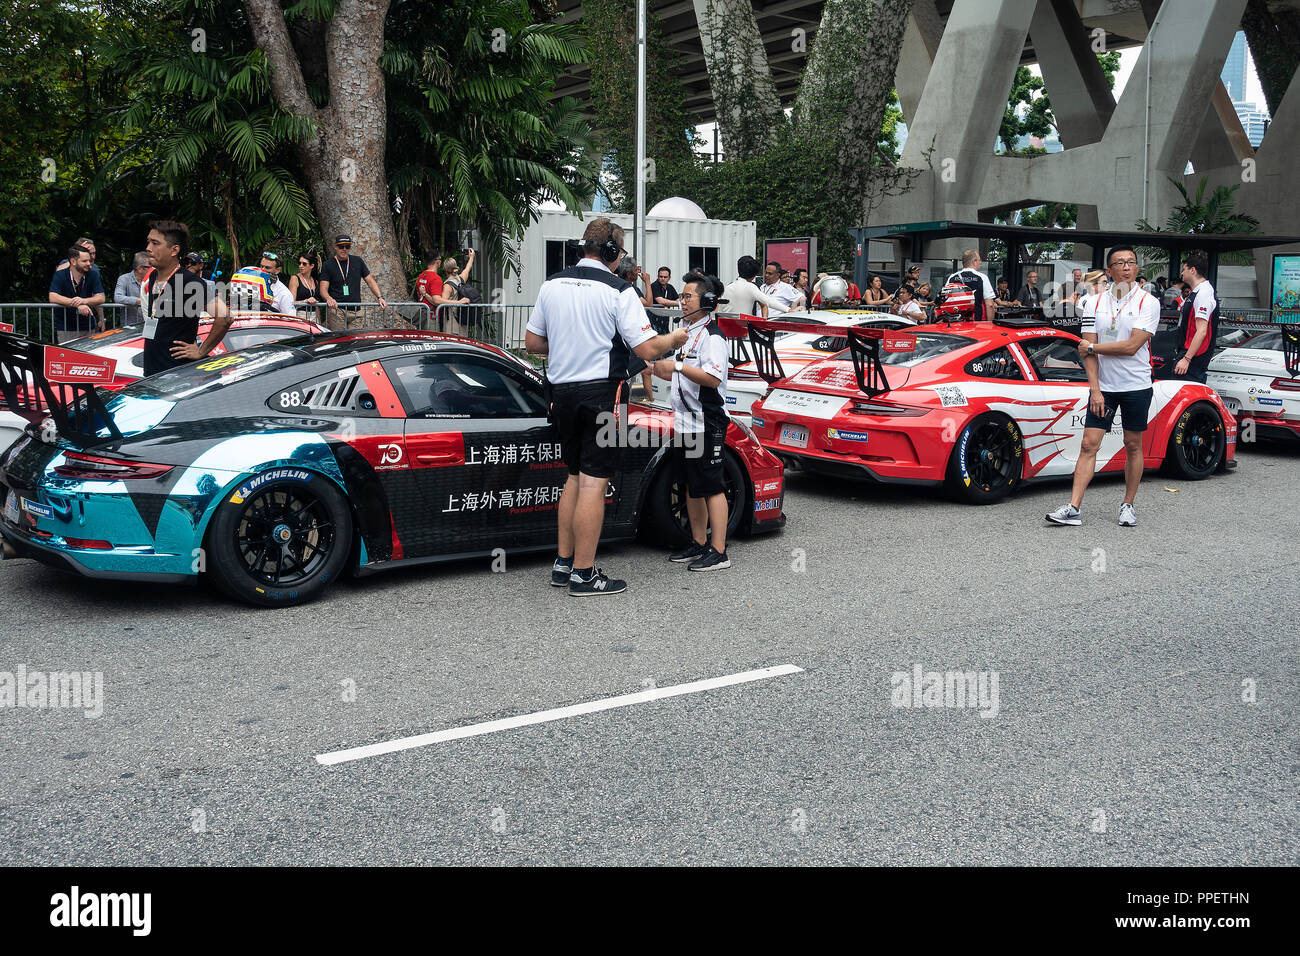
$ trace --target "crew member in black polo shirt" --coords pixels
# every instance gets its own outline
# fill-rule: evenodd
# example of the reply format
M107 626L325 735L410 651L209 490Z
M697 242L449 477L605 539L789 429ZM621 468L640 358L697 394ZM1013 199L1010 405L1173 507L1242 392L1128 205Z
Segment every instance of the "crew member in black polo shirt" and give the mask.
M205 281L181 267L181 259L189 242L189 231L185 224L173 221L158 221L151 224L146 246L153 269L142 284L141 290L145 343L142 368L147 376L203 358L220 343L231 323L229 311L219 299L212 296ZM199 320L205 309L213 319L213 326L202 344L196 343Z
M563 458L569 473L558 506L558 548L551 575L552 586L568 587L570 595L582 596L617 593L626 590L627 582L609 578L593 564L604 518L606 486L618 467L619 448L597 438L612 417L618 386L627 375L629 350L647 362L685 344L686 329L657 336L633 287L612 274L623 256L624 229L603 217L590 221L583 235L584 258L572 267L555 274L541 286L526 331L525 345L529 352L548 356L547 378L551 391L551 418L561 442Z
M356 309L361 300L360 288L363 282L369 285L376 298L381 309L387 309L387 302L381 293L377 282L362 257L350 255L352 240L348 234L337 235L334 243L335 255L327 260L321 269L320 284L321 294L330 308Z
M1208 257L1201 251L1190 251L1183 261L1182 278L1193 290L1180 307L1180 322L1174 337L1180 348L1170 378L1191 380L1204 384L1207 379L1208 365L1214 353L1213 346L1218 333L1219 303L1214 287L1206 277L1208 269Z

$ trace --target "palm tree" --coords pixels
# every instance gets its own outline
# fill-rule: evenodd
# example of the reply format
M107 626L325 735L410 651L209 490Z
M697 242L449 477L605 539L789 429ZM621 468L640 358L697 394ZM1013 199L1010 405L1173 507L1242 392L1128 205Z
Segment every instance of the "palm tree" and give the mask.
M397 0L389 11L389 45L381 62L388 78L390 187L400 211L399 240L408 259L412 237L427 250L457 251L459 230L477 226L491 260L515 266L517 254L506 248L536 217L536 201L550 198L577 212L593 195L596 176L596 151L590 148L590 131L574 99L551 100L555 79L570 65L585 60L585 47L576 27L535 21L528 4L519 0L462 0L443 6Z
M1249 215L1233 212L1235 201L1234 195L1240 184L1229 186L1218 185L1206 198L1208 178L1203 176L1193 198L1182 183L1172 178L1168 178L1182 197L1182 201L1171 210L1164 227L1165 232L1203 234L1246 234L1256 232L1260 221ZM1250 253L1226 253L1220 258L1225 262L1244 264L1253 261ZM1153 247L1144 247L1141 251L1144 258L1164 256L1164 251ZM1137 228L1142 231L1160 231L1144 218L1138 221Z
M101 167L87 190L93 203L130 177L149 176L156 191L166 195L166 206L191 226L191 244L200 249L214 248L237 269L245 249L265 247L278 237L295 237L313 226L313 216L306 192L291 169L290 143L315 132L311 121L277 107L270 93L267 59L253 44L239 5L228 9L212 0L163 0L157 8L176 20L172 41L152 48L113 51L119 59L131 61L138 89L132 101L102 116L97 127L131 133ZM190 21L204 24L204 45L196 50L187 27Z

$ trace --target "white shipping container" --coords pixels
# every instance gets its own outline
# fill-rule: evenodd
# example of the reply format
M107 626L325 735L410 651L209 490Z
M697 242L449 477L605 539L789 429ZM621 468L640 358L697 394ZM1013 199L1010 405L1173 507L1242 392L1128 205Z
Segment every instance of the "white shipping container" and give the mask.
M539 220L529 227L518 247L521 270L518 275L512 274L503 282L502 304L532 304L545 277L564 266L564 243L580 238L589 220L604 215L626 229L625 246L653 277L659 267L666 266L672 271L672 285L680 291L680 280L694 262L702 263L705 271L714 271L725 284L736 277L736 260L745 255L756 255L756 225L754 221L733 221L660 217L646 217L646 255L634 254L633 215L585 212L580 217L561 209L541 209Z

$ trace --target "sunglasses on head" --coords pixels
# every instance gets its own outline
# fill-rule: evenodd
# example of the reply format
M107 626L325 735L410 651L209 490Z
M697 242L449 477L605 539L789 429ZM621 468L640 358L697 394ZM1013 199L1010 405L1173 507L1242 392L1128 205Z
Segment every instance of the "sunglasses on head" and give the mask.
M277 254L270 252L265 251L261 253L261 258L277 262L281 259Z

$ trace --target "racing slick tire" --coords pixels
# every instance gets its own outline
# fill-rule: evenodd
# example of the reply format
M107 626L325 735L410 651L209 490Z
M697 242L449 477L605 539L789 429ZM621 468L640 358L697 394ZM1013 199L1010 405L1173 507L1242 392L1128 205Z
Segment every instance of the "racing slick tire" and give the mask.
M1210 403L1202 401L1191 404L1179 417L1171 434L1165 460L1167 468L1173 475L1190 480L1202 480L1213 474L1220 466L1226 451L1226 432L1221 415Z
M667 547L678 547L686 543L690 535L684 490L674 473L666 455L655 473L648 490L643 518L640 527L644 538L655 544ZM729 542L740 531L747 516L751 497L747 480L743 470L730 449L725 449L723 457L725 492L728 508L727 537Z
M297 605L313 599L341 574L352 547L352 516L346 500L336 485L322 476L297 468L275 468L261 474L272 477L249 490L257 475L221 501L210 523L205 540L207 573L220 590L232 597L256 605L271 607Z
M986 413L971 420L958 435L950 456L946 478L947 488L956 499L971 504L991 504L1003 499L1019 485L1023 472L1023 439L1016 424L1004 414Z

